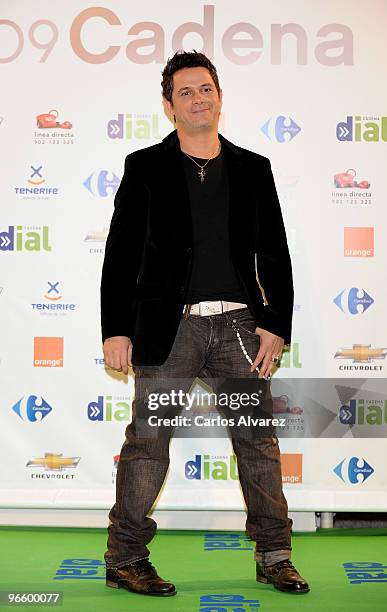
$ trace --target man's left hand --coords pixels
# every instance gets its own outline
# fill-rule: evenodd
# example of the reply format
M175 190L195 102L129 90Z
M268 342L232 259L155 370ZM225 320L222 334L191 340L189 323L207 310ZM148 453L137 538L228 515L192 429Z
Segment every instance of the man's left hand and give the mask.
M278 365L281 357L284 344L284 339L264 329L257 327L254 332L259 335L261 340L259 351L250 369L252 373L258 365L262 362L259 373L259 378L268 378L271 374L271 370L274 365Z

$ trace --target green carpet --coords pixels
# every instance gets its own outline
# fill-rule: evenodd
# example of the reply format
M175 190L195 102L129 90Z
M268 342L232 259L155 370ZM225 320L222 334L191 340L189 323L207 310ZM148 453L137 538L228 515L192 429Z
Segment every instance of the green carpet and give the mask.
M150 545L152 560L163 578L173 581L178 589L178 596L165 598L147 597L104 587L103 553L105 549L106 531L99 529L73 529L0 527L1 571L0 590L16 592L63 592L63 604L57 609L70 612L99 611L109 612L129 610L135 612L158 611L175 612L253 612L284 612L296 610L334 612L387 611L387 582L364 582L352 585L343 564L347 563L372 562L387 566L387 529L347 529L321 530L315 534L297 533L293 535L293 563L312 587L308 595L296 596L278 592L270 585L255 583L253 556L253 544L239 532L219 532L215 539L211 532L195 531L160 531ZM231 595L244 597L239 603L206 603L202 598L208 595ZM38 606L24 605L11 605L7 609L27 610ZM381 574L387 570L379 569Z

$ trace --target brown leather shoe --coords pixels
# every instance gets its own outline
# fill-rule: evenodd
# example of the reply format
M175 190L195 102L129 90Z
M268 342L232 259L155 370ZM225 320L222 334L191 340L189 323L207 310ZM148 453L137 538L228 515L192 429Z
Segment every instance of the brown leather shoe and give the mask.
M256 581L264 583L271 583L277 589L284 592L295 594L304 594L310 591L308 584L303 579L289 560L283 560L275 564L268 566L261 566L257 561L256 566Z
M106 585L113 588L124 588L133 592L147 595L160 596L171 596L176 594L175 586L172 583L164 581L161 577L159 577L155 568L150 562L147 558L129 564L121 568L106 568Z

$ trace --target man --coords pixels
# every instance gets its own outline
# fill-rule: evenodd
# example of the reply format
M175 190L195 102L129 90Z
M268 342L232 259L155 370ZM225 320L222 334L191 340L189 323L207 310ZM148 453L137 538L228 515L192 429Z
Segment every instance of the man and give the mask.
M131 364L135 375L134 421L127 427L117 473L117 499L110 513L108 549L105 555L108 586L150 595L168 596L176 593L175 585L160 578L149 560L148 544L156 532L156 522L147 516L162 486L169 464L169 439L165 437L150 438L139 435L136 405L141 394L141 381L217 377L247 378L262 383L269 378L273 365L279 362L284 343L290 342L293 305L293 289L291 265L280 208L268 159L234 145L217 133L222 97L215 66L202 54L181 52L169 60L163 72L162 86L164 108L175 122L176 130L160 143L127 155L124 175L115 199L115 208L107 241L101 288L102 331L106 365L126 374ZM250 439L234 436L232 442L238 463L239 477L247 508L246 529L256 544L257 581L271 583L279 590L291 593L306 593L310 588L290 562L292 525L282 487L280 457L277 435Z

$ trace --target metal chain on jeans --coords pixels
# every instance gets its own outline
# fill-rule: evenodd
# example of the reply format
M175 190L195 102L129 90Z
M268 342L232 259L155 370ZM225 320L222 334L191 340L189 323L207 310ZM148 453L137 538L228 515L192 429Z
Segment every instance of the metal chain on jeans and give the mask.
M246 349L243 343L241 336L239 332L239 328L235 325L237 319L233 319L232 322L232 327L236 332L236 333L240 346L245 357L250 364L251 365L253 364L253 360L251 358L248 354ZM259 369L257 365L255 369L259 374Z
M251 366L253 363L253 361L247 352L247 351L243 343L241 336L239 332L239 328L235 325L237 319L233 319L232 322L232 327L236 332L237 337L242 351L245 357L250 364ZM270 372L269 375L265 377L263 377L264 380L268 380L272 377ZM259 366L255 366L255 371L260 372Z

